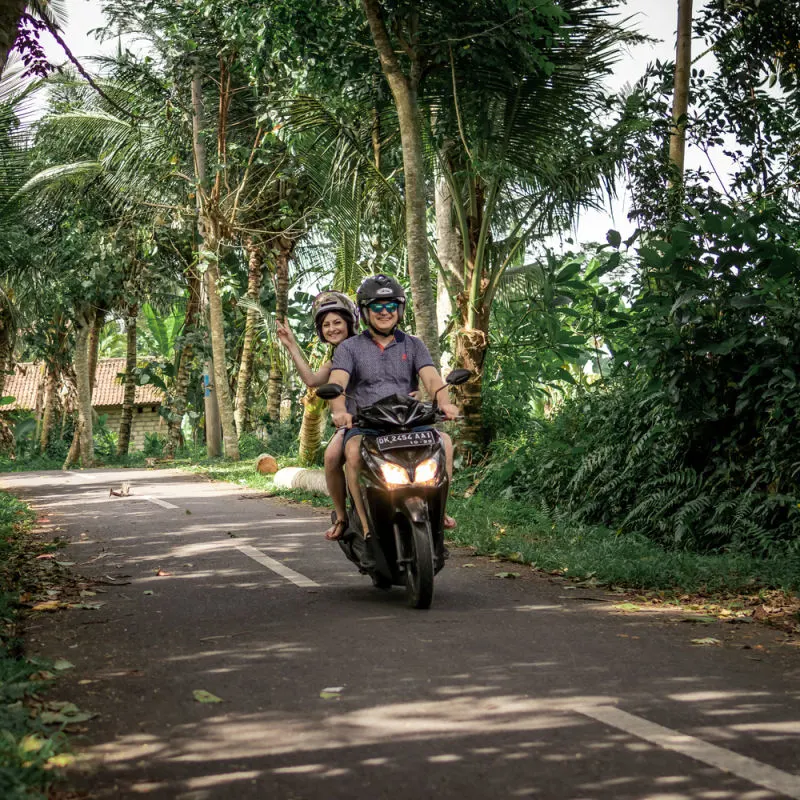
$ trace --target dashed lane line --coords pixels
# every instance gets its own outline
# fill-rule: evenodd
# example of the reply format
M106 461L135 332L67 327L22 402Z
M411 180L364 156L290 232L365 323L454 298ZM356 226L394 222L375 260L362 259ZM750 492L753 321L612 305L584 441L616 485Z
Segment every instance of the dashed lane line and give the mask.
M662 748L673 751L722 770L796 800L800 800L800 776L786 772L756 760L706 742L693 736L681 733L628 713L612 706L590 706L574 708L581 714L650 742Z
M142 499L160 506L164 508L173 509L177 509L177 506L159 498L154 497L149 495L143 495L136 498L130 498L133 499Z
M247 545L239 545L236 549L255 561L280 575L299 587L304 588L319 587L318 583L295 571L278 561L268 556L257 548Z

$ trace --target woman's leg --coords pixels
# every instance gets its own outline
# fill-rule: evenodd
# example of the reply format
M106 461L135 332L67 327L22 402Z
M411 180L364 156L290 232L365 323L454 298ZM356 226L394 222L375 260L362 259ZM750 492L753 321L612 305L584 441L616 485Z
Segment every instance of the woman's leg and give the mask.
M446 469L450 483L452 483L453 465L453 448L452 441L449 435L445 433L440 433L441 438L445 449L446 461ZM444 529L452 529L456 527L456 520L445 513L443 525ZM447 498L444 499L446 504Z
M343 469L344 454L343 441L343 431L339 430L331 439L325 452L324 463L326 482L334 507L336 521L325 533L326 539L339 539L347 526L338 522L347 520L346 507L346 484Z

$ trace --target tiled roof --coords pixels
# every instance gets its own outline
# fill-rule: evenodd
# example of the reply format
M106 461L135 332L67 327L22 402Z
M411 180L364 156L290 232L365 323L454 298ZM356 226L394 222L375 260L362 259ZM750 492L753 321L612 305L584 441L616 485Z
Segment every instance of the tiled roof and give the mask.
M7 375L3 391L3 396L12 396L16 398L14 403L0 407L0 411L8 411L20 409L34 409L36 401L37 391L43 391L44 371L39 363L23 363L16 365L14 375ZM92 397L92 405L96 407L123 406L124 387L118 375L125 371L125 358L115 358L102 360L98 363L95 386ZM161 392L154 386L149 384L144 386L136 386L134 405L160 405L163 399Z
M42 365L35 363L22 363L16 365L14 375L6 375L2 395L17 398L13 404L0 406L0 411L7 411L21 409L34 409L39 385L44 380Z
M96 374L92 400L93 407L122 406L123 402L124 390L122 379L116 376L125 371L125 358L102 359L98 364ZM134 405L160 405L163 398L161 392L151 384L136 386Z

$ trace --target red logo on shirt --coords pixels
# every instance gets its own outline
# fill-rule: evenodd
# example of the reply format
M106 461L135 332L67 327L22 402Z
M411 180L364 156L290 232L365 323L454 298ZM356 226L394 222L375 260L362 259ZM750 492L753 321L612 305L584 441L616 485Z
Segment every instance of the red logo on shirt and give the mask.
M407 354L405 353L402 354L402 359L403 361L407 361Z

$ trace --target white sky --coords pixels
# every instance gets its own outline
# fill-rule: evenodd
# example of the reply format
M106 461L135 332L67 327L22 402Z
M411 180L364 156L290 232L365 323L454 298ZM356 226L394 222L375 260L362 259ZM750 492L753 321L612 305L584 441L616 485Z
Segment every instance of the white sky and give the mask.
M657 40L653 45L644 45L631 49L623 54L609 83L612 89L616 89L641 77L647 64L657 59L669 60L674 58L678 0L629 0L623 16L632 16L631 25L642 33ZM105 25L101 0L67 0L69 20L64 37L74 54L80 59L87 59L99 53L112 54L116 47L116 41L110 40L100 45L90 31ZM633 227L626 219L627 202L624 196L619 198L605 211L584 213L578 225L578 240L583 241L605 241L606 231L612 227L617 228L626 239L633 231ZM46 33L45 49L50 60L58 64L66 59L58 46ZM686 159L688 167L697 167L705 157L689 148ZM699 65L712 70L714 61L708 55ZM693 57L701 51L701 42L693 43ZM707 0L695 0L695 11L704 6ZM722 175L727 171L721 159L716 165Z

